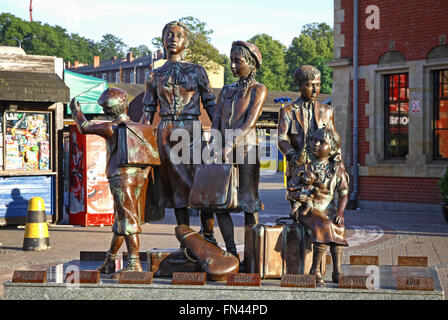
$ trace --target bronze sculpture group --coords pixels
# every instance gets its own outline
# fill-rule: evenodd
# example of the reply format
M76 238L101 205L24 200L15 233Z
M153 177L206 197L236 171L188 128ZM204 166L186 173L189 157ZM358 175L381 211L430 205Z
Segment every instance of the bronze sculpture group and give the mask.
M230 56L232 74L239 79L233 84L224 86L216 102L205 69L201 66L184 61L185 51L188 46L189 34L188 27L181 22L173 21L164 26L162 34L166 63L158 69L151 70L146 80L143 102L144 110L140 125L151 125L157 111L162 119L157 128L156 145L160 159L160 180L162 193L157 206L174 209L177 224L181 229L190 225L188 210L192 198L204 203L201 209L201 232L204 239L217 245L213 231L215 214L228 252L239 259L234 239L234 228L231 212L244 211L245 239L245 248L251 240L250 231L258 222L258 214L264 207L258 195L260 164L258 157L258 140L256 128L267 94L266 87L255 80L256 70L262 66L262 57L259 48L254 44L243 41L233 41ZM295 102L279 110L278 133L278 147L287 160L287 197L291 205L291 217L310 230L313 244L313 262L310 273L315 274L317 283L323 282L319 264L329 244L334 266L332 280L337 283L341 273L340 266L342 247L348 245L345 239L344 212L348 197L348 176L343 165L339 137L334 128L332 107L316 101L320 91L320 71L308 65L298 68L294 74L294 81L299 86L300 96ZM125 239L130 258L126 271L142 271L138 256L138 235L141 231L138 221L138 204L141 188L147 173L145 166L121 165L117 159L117 145L121 143L118 131L121 123L130 121L126 114L128 104L126 94L123 90L113 88L105 91L99 101L106 113L114 117L112 122L94 124L87 121L76 102L72 100L70 107L81 133L102 135L106 140L108 153L107 173L115 204L115 221L112 229L114 234L105 262L99 269L103 273L113 273L115 269L114 257ZM189 162L173 161L173 149L179 141L171 139L174 131L181 130L188 132L190 139L188 143L191 160L193 151L195 125L202 129L199 119L201 102L212 123L212 128L222 136L218 163L228 164L232 170L222 171L221 178L232 173L238 184L237 193L233 194L237 202L218 210L206 206L213 195L200 195L194 185L200 175L197 171L214 169ZM218 184L225 181L211 181L203 178L198 184ZM229 139L225 137L228 130L238 130L238 134ZM335 194L339 193L338 206L335 206ZM185 241L181 241L181 247L185 246ZM242 156L236 153L242 149Z

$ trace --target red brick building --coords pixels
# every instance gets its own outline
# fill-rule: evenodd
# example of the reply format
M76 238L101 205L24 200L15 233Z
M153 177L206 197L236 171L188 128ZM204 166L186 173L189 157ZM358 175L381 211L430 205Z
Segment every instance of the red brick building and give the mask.
M334 69L332 105L335 109L335 125L342 139L344 160L352 175L353 187L351 202L363 208L373 207L388 209L438 209L441 198L437 184L448 164L448 47L446 39L448 35L448 1L434 0L334 0L334 15L335 49L334 59L326 64ZM353 22L357 5L357 26Z

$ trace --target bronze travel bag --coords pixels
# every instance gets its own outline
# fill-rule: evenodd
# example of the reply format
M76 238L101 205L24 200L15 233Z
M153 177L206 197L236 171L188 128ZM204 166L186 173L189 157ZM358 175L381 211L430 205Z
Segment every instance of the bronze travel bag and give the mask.
M263 279L272 278L279 278L284 274L308 274L312 264L312 258L313 254L312 245L310 238L304 226L298 223L291 223L292 219L288 217L277 219L275 224L270 225L266 224L257 224L248 232L252 232L253 243L251 248L246 248L250 252L249 259L245 265L249 267L249 273L260 273ZM321 263L321 269L323 274L325 273L325 256Z
M173 272L202 272L202 267L196 262L198 261L187 254L186 256L184 249L176 248L159 249L153 248L155 249L148 250L147 254L148 270L154 274L154 277L171 277L173 274Z
M198 166L194 177L193 186L190 193L189 200L190 207L196 209L230 210L238 208L238 166L231 164L203 164Z
M187 252L191 252L193 257L197 258L199 264L206 273L209 280L216 281L225 281L228 274L237 273L239 269L239 261L236 257L217 246L204 239L198 232L196 232L187 225L180 225L175 228L175 234L182 246L188 248Z
M118 162L119 166L131 166L146 167L150 165L160 165L160 159L157 144L157 126L136 123L123 122L118 126Z

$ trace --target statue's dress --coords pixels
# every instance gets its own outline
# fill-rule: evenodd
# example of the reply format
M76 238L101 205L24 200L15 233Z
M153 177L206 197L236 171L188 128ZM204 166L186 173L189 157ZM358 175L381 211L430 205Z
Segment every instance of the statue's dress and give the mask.
M333 222L336 216L335 195L336 191L341 195L348 193L349 187L349 179L344 166L341 162L331 162L321 163L313 160L307 168L316 174L317 178L314 184L316 191L313 197L313 209L306 215L299 218L299 221L307 227L312 233L312 242L323 243L328 244L333 243L341 245L348 246L345 236L345 227L343 224L339 225Z
M158 127L157 140L161 163L160 167L161 191L158 206L166 208L179 208L188 207L188 200L197 164L193 164L193 155L194 145L201 147L202 126L199 120L201 100L205 110L215 104L215 96L210 86L206 72L202 66L186 62L175 62L167 61L163 66L150 72L146 80L145 94L143 98L144 112L156 112L158 106L161 121ZM178 136L188 137L189 141L182 141L188 144L190 155L187 162L176 163L180 158L178 153L170 155L172 149L178 150L179 137L171 141L172 133L177 129L184 129L177 131ZM199 134L193 135L193 127L199 128Z

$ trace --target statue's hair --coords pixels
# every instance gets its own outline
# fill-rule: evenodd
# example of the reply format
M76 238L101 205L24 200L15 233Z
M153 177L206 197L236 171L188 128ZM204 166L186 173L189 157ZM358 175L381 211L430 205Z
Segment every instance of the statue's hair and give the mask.
M249 49L242 45L238 44L232 46L231 51L232 52L236 51L237 52L242 54L246 61L251 67L254 70L256 70L256 61L255 59L250 52Z
M245 46L241 45L233 45L230 52L234 52L241 53L245 60L251 68L251 70L247 78L245 79L239 79L237 82L237 86L242 88L244 97L246 95L249 85L253 81L255 81L256 67L256 61L249 51Z
M162 33L162 40L163 46L164 44L164 39L165 35L169 28L174 26L178 26L184 29L185 31L186 36L185 43L185 48L188 48L190 36L190 31L187 25L184 23L180 21L171 21L164 26ZM167 57L167 51L165 47L164 45L163 55L163 58L166 59ZM181 58L184 58L186 53L185 54L185 50Z
M322 134L325 139L328 139L330 146L331 150L330 155L333 156L337 153L340 147L340 137L338 133L334 130L328 127L324 126L324 127L318 129L314 132L313 136L320 134Z
M308 65L303 65L296 69L293 76L295 85L300 86L302 82L310 80L314 80L316 78L321 76L321 72L316 68L314 66Z

